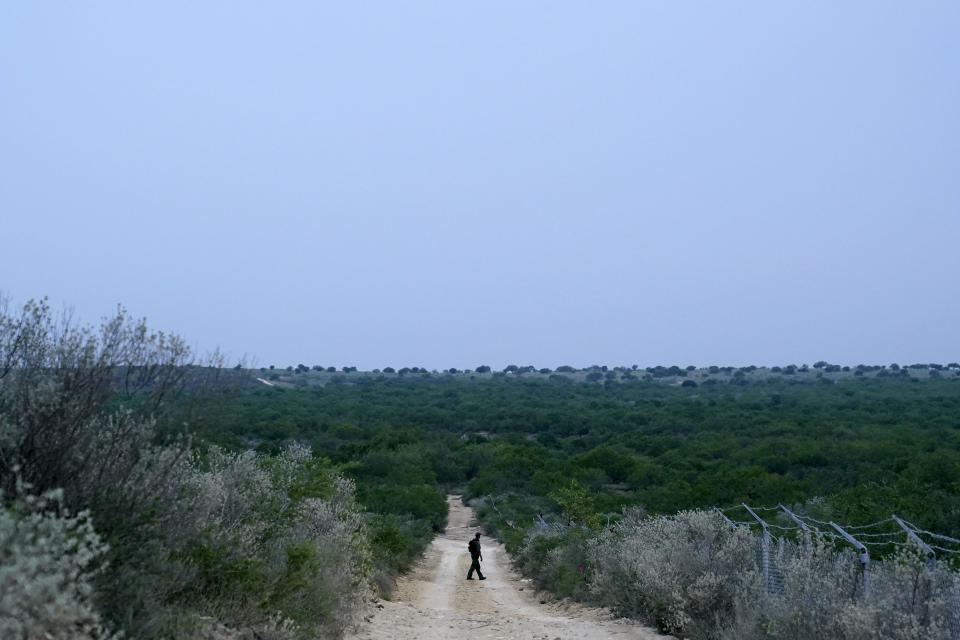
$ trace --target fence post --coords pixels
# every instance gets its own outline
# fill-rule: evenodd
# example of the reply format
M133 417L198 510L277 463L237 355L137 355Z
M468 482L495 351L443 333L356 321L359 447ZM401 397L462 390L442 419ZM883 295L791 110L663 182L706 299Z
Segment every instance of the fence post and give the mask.
M810 531L809 527L797 516L791 511L782 504L782 503L778 503L778 507L786 513L794 522L800 526L803 531L809 533Z
M866 547L838 525L832 521L829 524L840 533L843 538L857 549L859 553L859 559L862 565L863 579L863 587L864 597L868 596L869 588L869 565L870 561L869 557L869 553Z
M891 515L893 519L907 534L909 539L919 545L926 555L927 560L926 563L929 570L934 570L936 566L936 559L935 552L921 539L917 536L911 528L907 527L905 523L898 517L894 514Z
M786 513L802 530L806 535L804 537L804 549L809 550L811 544L810 535L811 531L807 524L804 522L790 510L781 503L778 503L778 507Z
M769 551L770 543L770 534L768 528L767 523L762 519L745 503L741 503L744 508L749 512L751 516L761 524L763 531L761 550L761 561L765 588L769 592L771 587Z
M714 507L714 509L729 525L732 529L736 530L736 524L727 517L718 507Z

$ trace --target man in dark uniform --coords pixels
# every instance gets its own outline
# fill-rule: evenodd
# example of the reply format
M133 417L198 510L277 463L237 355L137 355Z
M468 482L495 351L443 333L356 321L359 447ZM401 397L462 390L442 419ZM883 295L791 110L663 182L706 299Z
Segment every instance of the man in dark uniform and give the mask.
M467 580L473 580L473 572L476 571L480 580L486 580L480 569L480 563L482 559L481 547L479 539L481 535L478 531L473 539L468 543L468 549L472 558L472 563L467 575Z

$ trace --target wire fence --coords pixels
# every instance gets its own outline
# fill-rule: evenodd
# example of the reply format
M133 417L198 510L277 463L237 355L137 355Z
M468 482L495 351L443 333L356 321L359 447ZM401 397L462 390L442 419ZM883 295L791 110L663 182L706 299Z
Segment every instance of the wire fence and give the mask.
M757 534L757 563L762 573L763 584L768 592L780 594L784 593L784 569L791 555L789 546L809 544L811 534L834 540L839 546L851 546L857 553L861 568L860 592L863 598L870 598L870 574L871 548L877 556L904 547L919 548L926 558L928 569L935 570L938 560L960 558L960 539L923 529L894 514L880 520L866 524L844 525L793 512L781 503L771 507L754 507L743 503L731 507L714 509L731 528L746 527ZM960 574L954 579L950 597L951 602L949 626L950 640L960 640ZM542 530L562 534L567 528L581 526L569 519L566 523L549 522L538 512L533 523Z
M769 593L784 593L783 570L787 545L807 539L805 535L816 534L852 547L857 551L862 573L861 589L863 598L870 598L870 549L884 552L901 547L917 547L925 556L928 569L935 570L938 559L952 559L960 556L960 539L925 530L895 515L871 523L859 525L842 525L795 513L782 504L772 507L753 507L743 503L732 507L715 509L731 527L748 527L761 529L757 538L758 563L762 571L764 584ZM951 640L960 640L960 577L954 579L951 595L949 629ZM748 513L751 519L733 520L730 516L741 517L742 512Z
M741 526L758 527L774 542L784 538L795 540L804 533L815 533L821 536L837 540L840 544L849 544L860 554L862 563L868 566L870 558L869 547L884 552L899 547L918 546L925 555L931 568L936 565L937 559L960 557L960 539L925 530L894 514L886 518L871 523L856 525L840 525L833 521L826 521L793 512L781 503L774 507L755 507L743 503L731 507L715 509L731 527ZM749 518L735 520L730 516L742 518L745 513Z

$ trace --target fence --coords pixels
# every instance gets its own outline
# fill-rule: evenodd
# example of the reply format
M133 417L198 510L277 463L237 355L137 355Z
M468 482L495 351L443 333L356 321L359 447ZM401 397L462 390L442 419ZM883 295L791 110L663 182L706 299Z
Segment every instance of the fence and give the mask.
M753 507L743 503L724 509L714 508L731 527L744 526L761 528L762 534L759 538L761 564L765 583L771 588L776 586L777 565L770 560L771 542L776 542L780 548L790 535L813 533L849 544L857 550L862 568L864 594L869 594L870 558L869 547L880 548L901 547L917 545L926 556L928 565L932 570L936 565L938 552L941 556L960 556L960 540L922 529L892 513L889 518L863 525L840 525L832 521L826 521L796 514L780 503L775 507ZM750 516L749 520L733 520L727 514L743 510ZM759 513L771 514L764 518ZM774 517L781 522L773 522Z
M863 525L842 525L795 513L782 504L772 507L753 507L743 503L736 506L715 510L731 528L746 527L758 531L757 540L758 565L761 569L763 582L769 593L784 593L784 584L782 568L788 556L787 550L790 544L810 544L809 533L833 539L842 545L849 545L856 550L861 567L860 595L864 598L870 598L870 576L871 548L879 551L912 546L918 547L926 557L928 569L934 570L939 559L960 557L960 540L923 529L894 514L887 518ZM951 599L950 639L960 640L960 574L954 580ZM565 524L547 522L539 512L533 521L538 528L561 533L571 526L580 526L570 520Z
M761 528L761 533L758 537L758 555L764 583L769 592L781 593L783 589L782 562L786 545L791 540L810 540L804 534L815 533L852 546L857 551L862 573L862 597L870 598L870 548L883 549L916 545L926 557L928 569L934 570L939 557L960 557L960 540L923 529L894 514L888 518L864 525L839 525L832 521L826 521L796 514L780 503L775 507L754 507L742 504L724 509L714 508L732 528L743 526ZM950 632L952 640L960 640L960 578L953 580ZM732 520L727 513L745 511L751 519ZM760 513L769 514L763 518ZM775 518L781 522L772 522Z

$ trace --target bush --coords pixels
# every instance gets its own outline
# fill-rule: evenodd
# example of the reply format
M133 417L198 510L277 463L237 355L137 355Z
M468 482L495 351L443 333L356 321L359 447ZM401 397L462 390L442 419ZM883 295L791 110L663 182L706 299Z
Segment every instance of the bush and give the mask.
M534 528L530 531L515 557L517 567L533 579L538 588L549 590L561 597L586 598L589 594L587 564L588 566L587 543L591 533L575 525L562 530Z
M745 527L732 530L714 513L694 511L650 518L628 511L619 527L608 530L589 541L587 554L591 596L599 603L616 609L621 613L647 618L663 630L686 638L744 640L805 640L811 638L833 638L843 640L951 640L960 630L954 611L960 594L960 580L955 572L945 568L927 569L926 559L916 547L903 547L897 554L873 564L869 588L865 590L859 558L849 549L837 549L830 539L816 538L799 545L786 541L777 549L773 572L783 579L769 592L762 587L758 565L757 540ZM557 551L552 548L545 554L546 562Z
M874 564L869 591L864 592L859 561L853 552L844 549L840 553L825 539L815 539L807 546L788 545L783 569L783 592L769 595L753 637L798 640L815 637L836 638L847 640L908 640L912 639L949 640L952 609L956 606L957 575L946 569L929 570L918 548L906 547L892 557Z
M299 635L321 634L338 636L351 622L364 592L364 582L371 564L362 520L353 500L353 483L329 471L302 446L291 445L275 459L265 459L252 452L230 454L215 448L208 453L205 470L198 467L189 477L194 527L176 534L188 541L174 557L196 570L195 576L178 594L177 601L206 615L213 615L233 628L267 623L274 611L294 623Z
M756 540L745 528L731 530L717 514L699 511L685 511L672 516L643 517L638 511L628 511L618 528L605 531L591 542L588 555L592 566L591 592L602 603L628 615L642 615L664 631L685 637L706 638L716 637L717 631L738 624L745 602L759 599L762 589L756 558Z
M25 494L20 496L6 509L0 509L0 638L45 638L55 640L72 640L84 638L103 640L114 637L106 631L94 606L93 577L102 567L103 555L107 548L93 528L88 511L72 516L63 507L63 491L53 490L38 496ZM30 487L20 484L21 493Z

